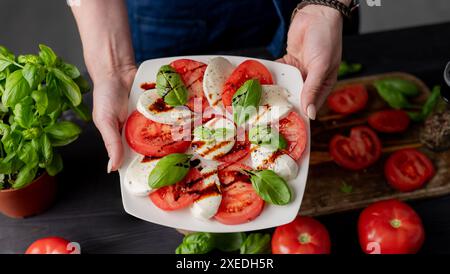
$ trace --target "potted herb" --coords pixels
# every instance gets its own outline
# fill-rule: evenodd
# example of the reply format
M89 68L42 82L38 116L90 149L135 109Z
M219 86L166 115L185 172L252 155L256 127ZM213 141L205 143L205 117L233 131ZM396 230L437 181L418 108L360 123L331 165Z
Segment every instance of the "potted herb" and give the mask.
M62 113L67 110L72 110L82 119L86 121L90 120L90 111L82 102L82 94L90 90L86 80L82 78L78 69L73 65L66 63L55 55L52 49L44 45L39 45L40 50L38 55L22 55L16 56L4 47L0 46L0 201L0 212L12 217L24 217L40 213L48 207L54 199L56 187L54 176L62 170L63 164L61 156L57 151L57 147L64 146L76 140L81 132L80 127L73 122L61 120Z

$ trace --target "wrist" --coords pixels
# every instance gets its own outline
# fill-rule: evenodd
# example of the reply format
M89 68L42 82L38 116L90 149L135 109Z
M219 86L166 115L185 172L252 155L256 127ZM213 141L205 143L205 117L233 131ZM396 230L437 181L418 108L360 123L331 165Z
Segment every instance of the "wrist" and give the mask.
M122 56L118 56L114 54L112 50L105 50L104 48L98 50L91 53L85 53L86 65L91 78L94 83L100 82L111 79L120 80L126 79L126 81L130 81L127 79L133 77L136 70L136 66L134 60L134 55ZM98 52L102 52L99 55Z

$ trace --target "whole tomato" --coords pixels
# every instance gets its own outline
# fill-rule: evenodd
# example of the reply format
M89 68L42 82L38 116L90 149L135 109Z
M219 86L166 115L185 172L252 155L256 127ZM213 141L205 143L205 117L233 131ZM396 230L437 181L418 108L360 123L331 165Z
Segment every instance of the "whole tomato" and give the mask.
M291 223L277 227L273 235L271 245L272 243L272 254L330 254L330 240L328 232L324 225L310 217L297 216L297 218Z
M374 203L362 211L359 218L358 225L359 242L363 251L369 254L412 254L417 253L423 244L425 236L424 229L420 218L414 210L407 204L394 199Z
M63 238L59 237L45 237L47 238L42 238L32 243L26 250L25 254L78 254L80 249L67 240Z

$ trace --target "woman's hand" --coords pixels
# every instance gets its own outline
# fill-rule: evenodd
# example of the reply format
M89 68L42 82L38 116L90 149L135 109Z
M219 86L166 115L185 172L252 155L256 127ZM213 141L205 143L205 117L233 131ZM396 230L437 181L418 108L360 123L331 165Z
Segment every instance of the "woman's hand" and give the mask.
M94 87L93 98L94 102L93 115L93 121L101 134L110 159L106 168L108 173L119 168L123 160L123 149L121 135L121 129L127 118L128 104L128 98L131 87L136 71L136 66L130 66L113 74L109 74L104 77L94 80Z
M278 61L295 66L300 69L305 80L301 100L301 105L302 109L310 119L315 119L317 110L321 107L336 81L342 52L342 16L338 11L328 7L316 5L308 5L297 12L289 28L287 46L287 54Z

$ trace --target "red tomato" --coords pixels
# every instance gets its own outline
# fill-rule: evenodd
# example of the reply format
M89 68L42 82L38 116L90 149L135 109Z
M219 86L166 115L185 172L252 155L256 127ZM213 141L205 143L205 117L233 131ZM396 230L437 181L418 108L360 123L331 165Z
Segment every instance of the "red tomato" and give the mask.
M228 185L235 182L241 181L248 182L249 180L249 176L240 172L243 170L251 170L251 168L245 165L238 163L237 163L229 165L230 164L224 164L218 167L218 173L219 181L224 185Z
M394 152L388 159L385 165L385 175L390 185L394 188L400 191L406 192L415 190L421 187L434 176L435 172L434 166L428 157L424 154L415 149L405 149Z
M351 85L334 91L328 96L327 100L327 104L330 109L337 113L344 114L349 114L357 112L365 108L368 100L368 94L365 87L362 85Z
M184 208L192 204L199 196L198 191L200 188L202 181L202 177L200 173L197 168L192 168L189 172L184 180L180 182L173 185L163 187L149 194L151 201L159 208L167 211L171 211L179 209Z
M223 185L222 190L222 200L218 211L214 218L223 224L232 225L244 223L252 220L259 216L264 206L264 201L258 196L249 180L248 176L244 176L240 173L235 171L231 171L231 169L241 169L242 165L234 165L227 168L228 172L220 171L222 172L219 177ZM233 179L232 173L236 175Z
M272 254L330 254L330 240L328 232L324 225L310 217L297 216L297 217L293 222L276 228L272 238Z
M272 76L270 72L263 64L258 61L254 60L246 60L239 65L233 72L227 80L224 86L222 94L222 98L224 106L232 106L232 98L236 91L243 85L245 81L252 79L258 79L261 84L273 84Z
M368 122L371 127L380 132L387 133L394 133L401 132L405 131L408 127L410 122L410 119L406 112L401 110L383 110L385 111L380 111L373 114L369 117Z
M71 247L69 241L63 238L59 237L45 237L47 238L42 238L36 241L29 246L24 254L71 254L75 252L74 247Z
M204 95L203 86L203 78L207 65L203 63L196 61L188 59L180 59L174 61L170 64L180 75L189 92L188 100L187 105L192 111L201 112L210 105ZM196 107L194 101L197 100L201 103Z
M342 135L335 135L332 139L329 147L331 156L338 165L351 170L360 170L368 167L378 160L381 155L381 143L376 133L369 128L364 126L351 128L350 137L346 137Z
M245 133L245 140L243 141L236 141L233 147L228 153L221 157L217 159L218 161L228 163L234 163L240 161L244 159L249 155L250 151L250 147L251 145L248 139L248 135L249 134Z
M358 225L359 242L363 251L369 254L410 254L417 253L421 247L424 241L425 235L424 229L420 218L414 210L406 204L397 200L393 199L374 203L362 211L359 218Z
M146 118L140 113L138 111L134 111L128 118L125 127L125 135L127 142L132 149L138 153L148 156L162 157L172 153L183 153L189 147L190 143L189 141L174 141L171 136L172 126L155 122Z
M299 160L306 146L307 138L306 130L305 128L305 124L302 118L294 110L288 114L288 116L284 118L279 121L278 130L282 136L286 139L288 143L288 149L287 147L288 154L295 160Z

